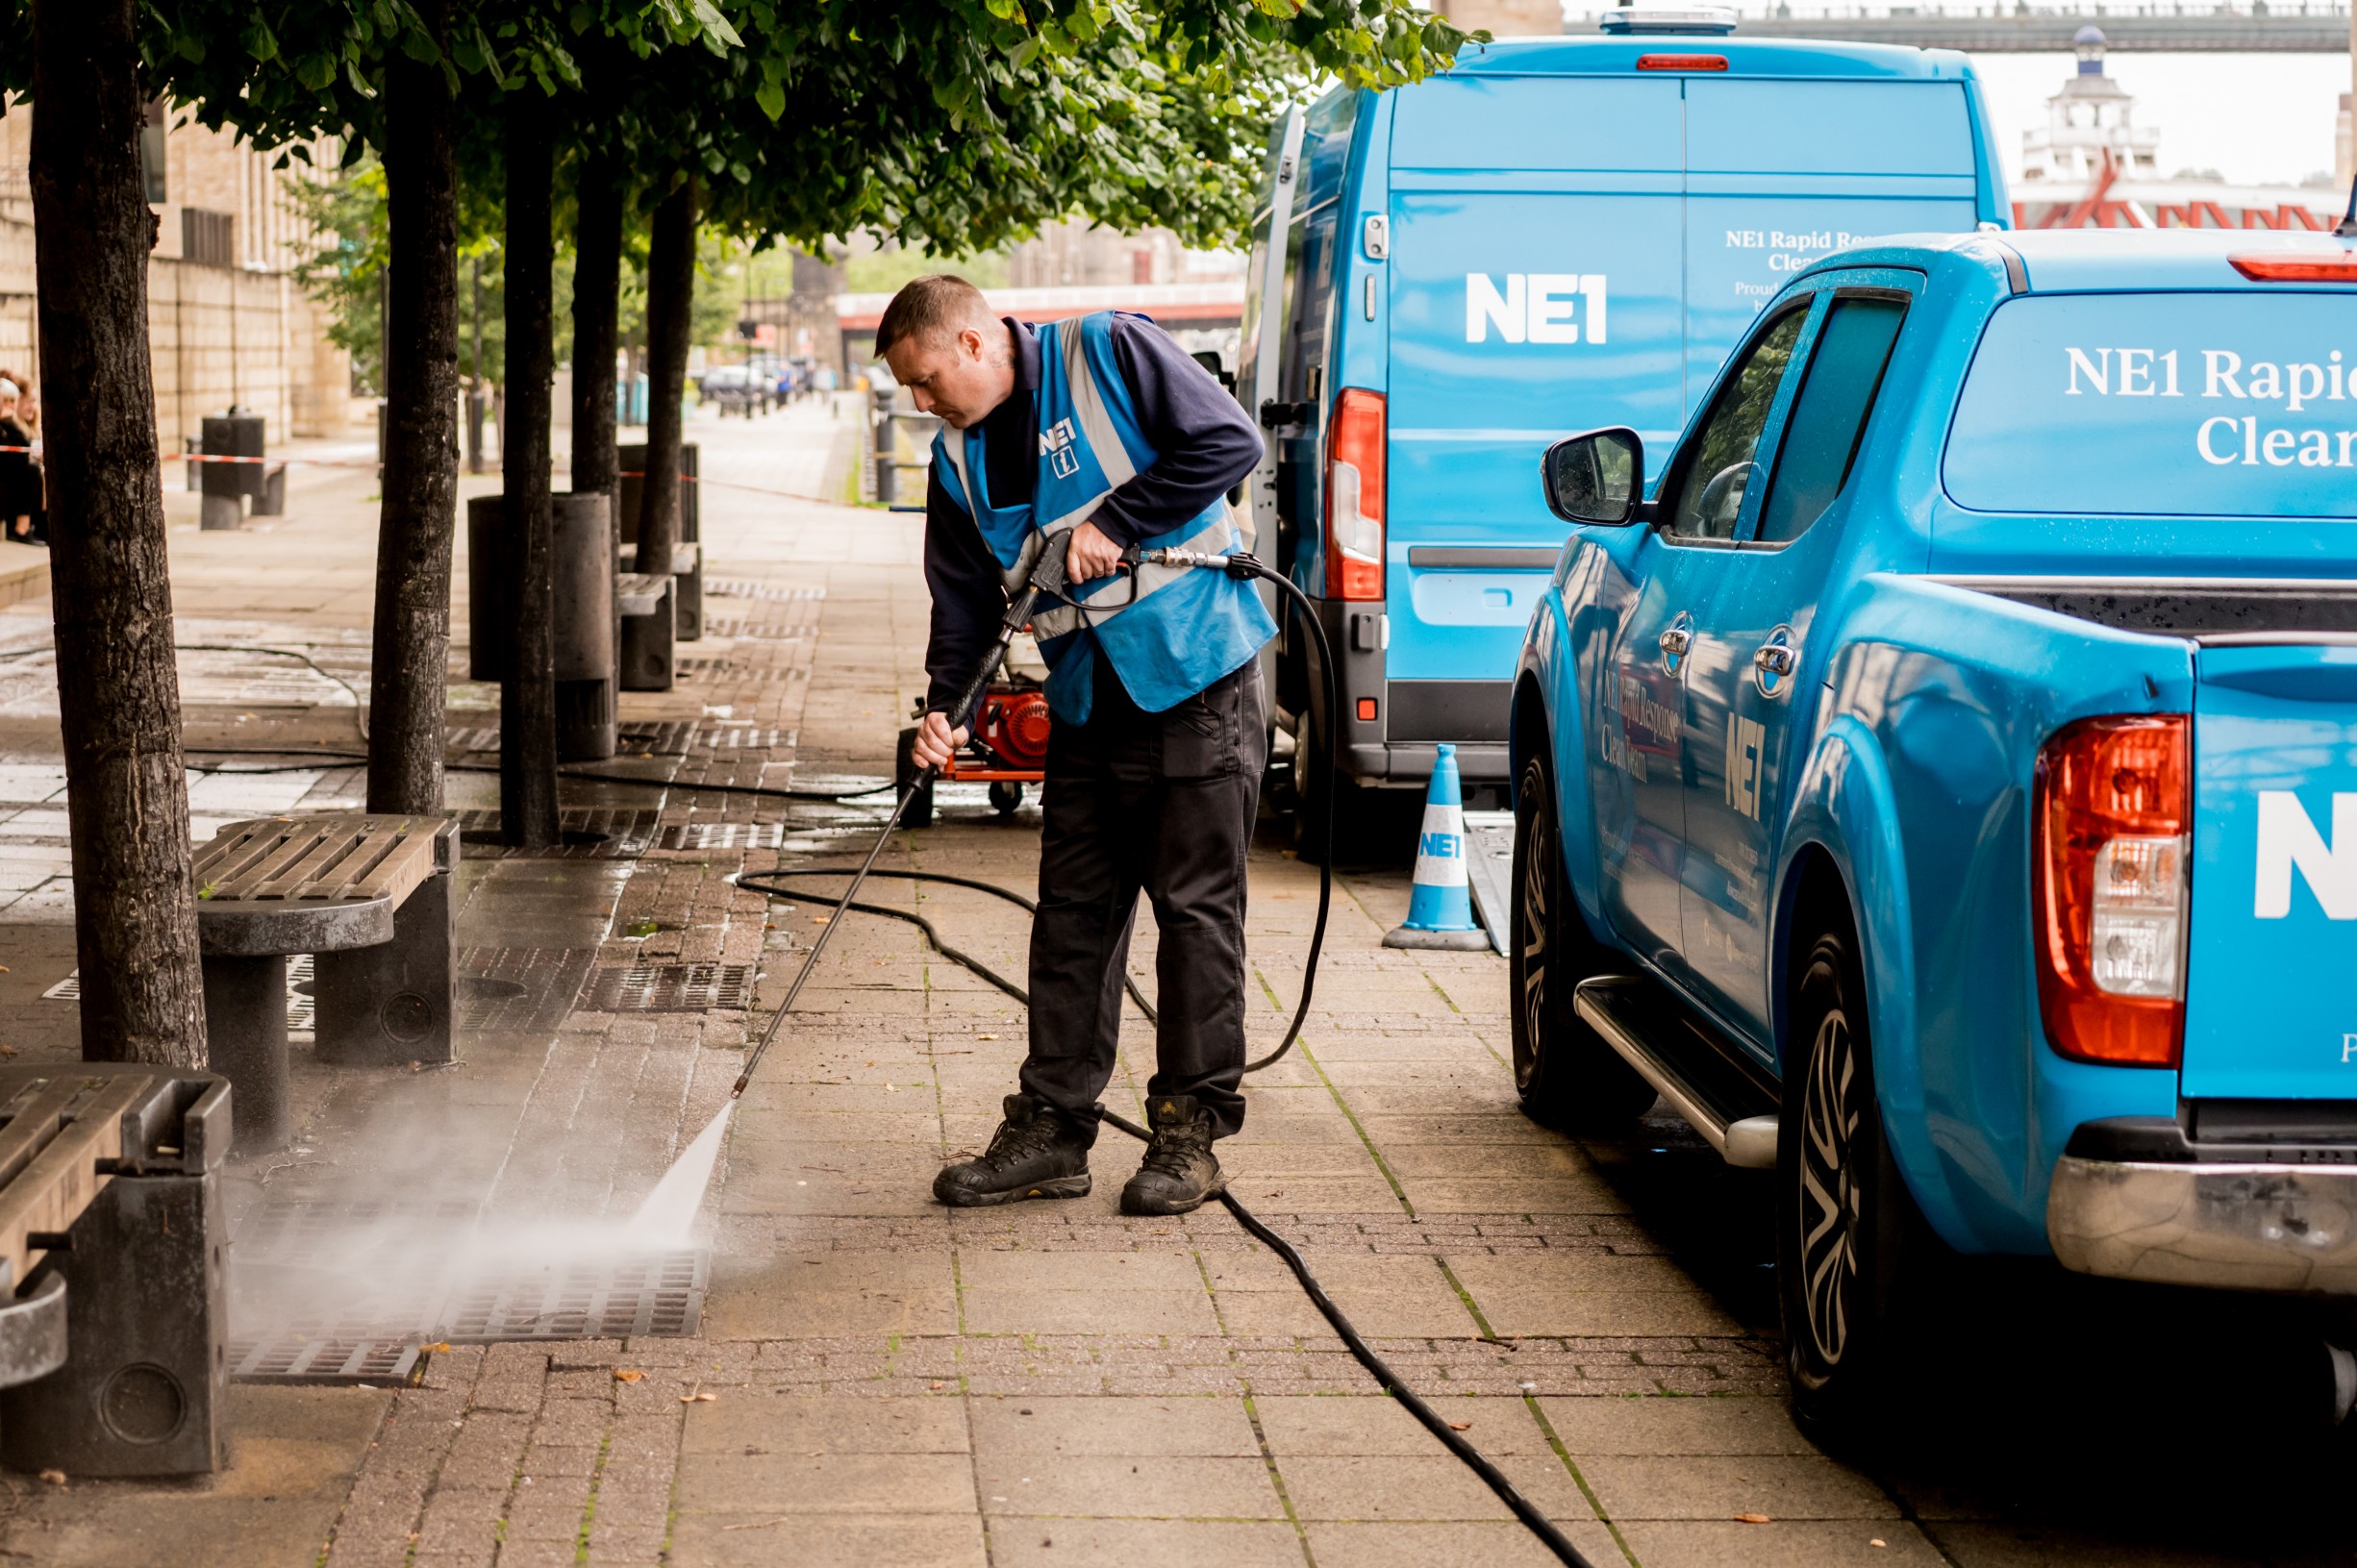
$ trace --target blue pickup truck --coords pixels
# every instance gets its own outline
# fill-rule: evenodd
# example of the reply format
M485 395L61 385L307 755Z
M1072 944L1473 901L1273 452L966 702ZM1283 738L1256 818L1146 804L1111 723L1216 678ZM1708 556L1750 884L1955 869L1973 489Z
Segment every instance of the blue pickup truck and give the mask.
M2089 232L1896 237L1816 260L1768 304L1677 442L1659 457L1629 428L1595 430L1551 446L1536 478L1571 533L1524 636L1512 707L1517 824L1512 955L1514 1072L1524 1108L1547 1123L1592 1132L1630 1122L1661 1096L1733 1164L1774 1171L1779 1286L1796 1406L1806 1420L1852 1420L1889 1370L1910 1270L1927 1255L2048 1255L2088 1275L2243 1291L2357 1297L2357 245L2322 234ZM2357 1363L2328 1345L2345 1412Z
M1316 602L1341 666L1339 723L1304 722L1317 682L1305 637L1289 625L1266 671L1277 723L1295 736L1333 735L1333 766L1295 770L1311 791L1336 781L1341 820L1371 790L1422 791L1440 742L1453 742L1469 790L1501 803L1509 788L1507 718L1517 643L1565 536L1526 481L1546 442L1567 430L1627 423L1654 440L1671 437L1759 311L1795 271L1858 236L2005 224L2009 211L1990 123L1966 57L1950 51L1729 36L1734 16L1616 8L1594 35L1505 40L1463 53L1450 72L1384 94L1341 88L1281 120L1271 138L1247 286L1238 393L1268 430L1266 460L1248 485L1258 550Z

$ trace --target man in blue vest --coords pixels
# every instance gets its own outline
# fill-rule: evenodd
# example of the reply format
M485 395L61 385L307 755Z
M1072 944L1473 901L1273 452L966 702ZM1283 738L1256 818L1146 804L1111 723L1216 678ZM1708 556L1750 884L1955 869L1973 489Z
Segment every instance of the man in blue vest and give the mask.
M963 1207L1087 1194L1100 1097L1115 1064L1131 923L1141 890L1152 901L1158 929L1158 1068L1146 1090L1152 1142L1120 1200L1126 1214L1190 1211L1225 1185L1211 1145L1239 1130L1243 1116L1245 861L1266 743L1257 654L1275 627L1252 586L1212 570L1117 570L1125 547L1241 548L1227 493L1260 460L1261 434L1216 380L1145 317L1106 311L1036 329L990 313L983 295L963 278L919 277L895 294L878 327L877 348L920 408L940 415L927 501L925 569L933 600L927 708L914 749L919 764L942 764L967 737L945 715L996 633L1007 601L1003 577L1035 531L1065 554L1070 589L1034 618L1054 721L1043 786L1041 864L1030 956L1029 1054L987 1152L942 1169L933 1188L941 1203Z

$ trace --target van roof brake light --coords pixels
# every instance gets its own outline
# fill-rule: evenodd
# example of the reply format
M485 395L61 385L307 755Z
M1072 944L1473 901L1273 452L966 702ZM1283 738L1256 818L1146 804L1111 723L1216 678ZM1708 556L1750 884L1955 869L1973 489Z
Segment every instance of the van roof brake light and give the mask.
M2357 251L2346 250L2316 253L2280 252L2233 255L2228 258L2229 263L2244 277L2255 281L2309 283L2357 283Z
M1730 68L1727 57L1712 54L1645 54L1637 59L1637 69L1686 72L1724 72Z

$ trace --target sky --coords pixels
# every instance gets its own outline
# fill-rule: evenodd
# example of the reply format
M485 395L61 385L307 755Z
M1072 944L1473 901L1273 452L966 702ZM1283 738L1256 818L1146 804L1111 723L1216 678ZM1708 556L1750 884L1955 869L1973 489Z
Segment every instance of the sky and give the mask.
M2216 169L2233 183L2296 185L2314 172L2330 172L2335 164L2333 141L2339 95L2351 89L2351 65L2346 55L2125 53L2107 57L2106 71L2136 98L2135 123L2160 129L2159 166L2165 177L2186 169ZM2022 131L2046 124L2046 101L2076 69L2072 55L1991 54L1974 57L2010 178L2019 174Z

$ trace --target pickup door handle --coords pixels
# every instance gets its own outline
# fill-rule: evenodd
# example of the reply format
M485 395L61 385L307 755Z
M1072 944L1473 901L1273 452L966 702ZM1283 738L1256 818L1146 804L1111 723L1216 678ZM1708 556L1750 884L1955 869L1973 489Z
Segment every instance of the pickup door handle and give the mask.
M1657 641L1662 652L1673 659L1683 658L1690 650L1693 638L1692 629L1681 626L1674 626L1660 632Z
M1755 654L1753 661L1757 669L1764 673L1780 678L1789 677L1796 666L1794 652L1788 644L1772 643L1762 646Z

